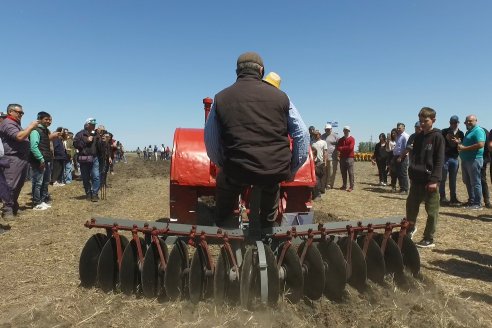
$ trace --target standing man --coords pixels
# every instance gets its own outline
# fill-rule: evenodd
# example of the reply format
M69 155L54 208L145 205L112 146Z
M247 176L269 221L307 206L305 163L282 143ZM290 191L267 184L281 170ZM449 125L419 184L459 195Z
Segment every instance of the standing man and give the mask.
M327 163L328 154L327 145L326 141L322 139L319 131L315 131L315 137L316 141L312 144L312 148L316 149L317 158L316 165L316 176L319 181L317 184L318 192L324 195L326 187L325 183L326 181L324 175L326 174L325 170Z
M411 182L410 191L406 201L406 217L410 224L409 234L411 238L416 230L416 222L419 211L420 205L424 201L427 214L427 221L422 240L415 245L418 247L427 248L435 246L434 239L438 217L440 203L439 198L438 188L442 173L442 166L444 159L444 138L440 130L433 128L436 117L436 111L428 107L423 107L419 113L419 119L423 132L416 135L411 152L409 172Z
M408 163L409 165L408 157L406 154L406 149L407 143L409 136L405 131L405 124L401 123L397 123L397 134L395 147L393 150L393 158L398 178L398 182L400 187L400 194L404 195L408 194L408 187L409 183L408 178Z
M326 142L327 146L327 158L326 165L325 169L324 182L326 189L330 189L334 187L335 180L338 164L338 153L337 149L338 139L339 139L337 134L332 132L332 125L328 123L325 126L325 133L320 137Z
M216 179L216 214L215 221L217 226L237 228L239 221L233 213L238 204L238 197L244 187L253 185L261 190L260 220L262 226L272 226L276 219L279 201L280 182L292 178L308 157L309 137L308 132L299 114L284 92L262 81L264 67L262 58L256 52L248 52L238 56L236 69L237 79L235 83L217 94L205 126L205 143L208 156L220 169ZM292 153L288 134L293 138Z
M345 190L349 192L353 191L354 187L354 154L355 140L350 134L350 127L346 125L343 129L344 136L340 138L337 145L337 149L340 155L340 169L342 176L343 184L340 190ZM347 190L347 173L348 173L350 185Z
M489 131L486 129L482 127L485 133L486 138L486 142L484 146L483 159L483 165L481 171L481 183L483 200L486 208L492 208L492 206L490 200L490 196L487 179L487 167L490 162L490 154L488 145L489 143Z
M58 137L58 133L51 134L48 128L51 124L52 118L49 113L43 111L38 113L37 118L40 123L35 129L31 131L29 139L30 141L30 149L31 153L30 160L31 165L32 193L33 210L45 210L51 207L49 204L50 198L48 191L52 169L53 158L53 154L50 147L50 141Z
M21 120L24 113L22 106L18 104L9 104L7 108L7 117L0 125L0 138L2 141L4 149L4 158L8 160L10 166L4 169L5 178L10 189L11 199L4 203L4 220L13 220L19 209L18 198L27 176L28 161L30 150L30 143L28 139L31 132L38 126L39 122L36 120L30 123L26 129L22 129L21 124Z
M462 143L458 144L458 148L462 165L462 177L467 189L468 197L468 203L465 208L473 210L482 210L481 201L482 196L481 175L481 171L483 164L483 155L486 138L484 130L477 124L477 119L475 115L470 115L466 117L465 123L467 130Z
M77 133L74 139L74 147L79 150L78 160L80 167L83 184L87 200L90 200L97 203L99 199L98 193L100 186L100 177L98 156L100 158L100 141L99 136L95 133L96 119L92 118L88 118L85 122L84 129Z
M446 197L446 180L449 174L449 189L450 193L449 206L459 206L460 204L457 198L456 187L457 176L459 167L459 158L458 145L464 138L464 133L459 128L459 119L457 115L452 115L449 121L450 126L448 128L441 130L445 139L445 155L444 164L442 170L442 179L439 188L441 205L448 204L448 200Z

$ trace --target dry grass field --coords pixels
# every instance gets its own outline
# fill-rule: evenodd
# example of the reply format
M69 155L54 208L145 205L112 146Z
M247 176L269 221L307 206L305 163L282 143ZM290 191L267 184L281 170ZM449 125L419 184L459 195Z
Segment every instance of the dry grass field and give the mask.
M408 288L398 288L389 278L385 287L372 284L366 292L360 293L348 286L343 302L335 303L324 298L315 302L302 302L294 306L283 300L277 307L251 312L238 307L216 306L211 300L194 305L187 301L173 302L161 302L136 296L129 297L119 293L105 293L98 289L86 289L79 286L78 263L80 252L86 241L94 232L82 226L84 222L94 216L98 216L150 221L168 216L169 168L167 163L145 162L130 156L128 164L117 163L115 176L111 176L107 200L94 203L84 201L81 181L62 187L50 187L54 200L53 209L36 213L30 209L30 183L26 183L21 198L21 206L26 205L11 230L0 235L0 327L283 327L492 327L492 244L490 240L492 210L486 209L480 212L470 212L460 208L445 207L441 209L435 248L421 250L423 280L411 279ZM393 216L404 216L405 197L390 193L389 188L377 186L376 168L365 162L356 162L356 189L351 193L331 189L314 206L316 220L321 221ZM425 224L425 212L422 206L419 218L419 238ZM459 184L460 200L466 200L464 187ZM340 186L340 176L335 187Z

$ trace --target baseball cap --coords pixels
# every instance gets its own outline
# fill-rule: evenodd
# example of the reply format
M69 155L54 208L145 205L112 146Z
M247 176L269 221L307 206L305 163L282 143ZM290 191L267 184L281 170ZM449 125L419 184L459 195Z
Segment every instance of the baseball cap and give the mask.
M417 121L414 126L415 127L420 127L420 121Z
M332 129L332 125L328 123L325 125L325 129Z
M96 124L96 119L94 118L88 118L87 120L86 118L85 124L97 125Z
M351 131L350 126L345 126L344 125L343 130L346 130Z
M455 122L459 123L459 119L457 115L453 115L452 117L451 115L450 122Z

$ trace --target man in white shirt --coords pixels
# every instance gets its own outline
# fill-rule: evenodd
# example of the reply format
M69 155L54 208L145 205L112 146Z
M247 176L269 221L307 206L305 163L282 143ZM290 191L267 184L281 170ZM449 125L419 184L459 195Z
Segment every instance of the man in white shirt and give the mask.
M397 131L396 144L393 152L397 174L398 174L398 181L400 188L400 194L404 195L408 194L409 187L408 172L408 167L409 163L408 158L406 151L407 142L410 136L405 132L405 124L401 123L397 123Z

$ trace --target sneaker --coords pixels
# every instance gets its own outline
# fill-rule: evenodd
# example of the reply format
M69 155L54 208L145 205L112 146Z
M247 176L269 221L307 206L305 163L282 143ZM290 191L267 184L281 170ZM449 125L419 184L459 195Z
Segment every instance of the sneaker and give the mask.
M445 198L441 198L440 201L440 205L443 206L450 205L450 201L447 201L449 200Z
M432 241L424 239L423 238L420 242L416 243L416 246L420 248L430 248L435 247L435 243Z
M350 192L354 191L353 190L353 188L349 188L345 191Z
M99 200L99 196L96 194L92 196L91 201L94 202L98 202Z
M49 208L45 206L41 203L42 204L39 204L33 207L33 210L39 211L46 210Z
M53 186L65 186L65 184L63 183L61 183L57 181L53 183Z
M46 206L44 207L51 208L52 206L52 205L45 202L42 202L41 205Z
M477 211L479 211L483 210L483 207L480 205L473 205L472 207L471 205L469 209Z
M407 233L407 234L410 239L414 239L413 238L415 235L417 231L417 226L413 226L415 227L409 229Z
M381 182L382 187L383 186L387 186L387 183L385 182Z
M346 186L343 186L338 189L340 190L346 190Z
M396 187L392 187L392 190L390 190L394 193L398 192L397 191Z
M325 189L326 190L327 190L331 189L331 185L328 184Z
M401 195L408 195L408 191L404 190L402 190L398 193Z
M463 204L457 200L452 200L449 202L449 206L456 207L460 206Z

